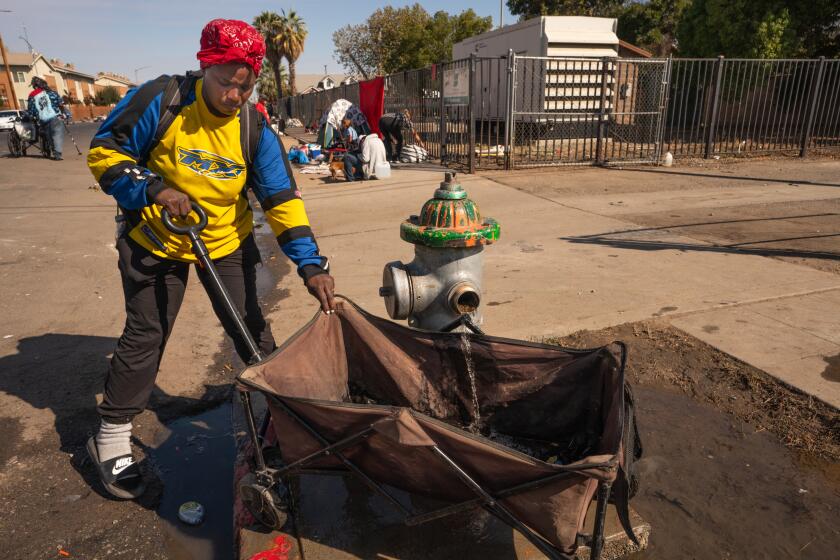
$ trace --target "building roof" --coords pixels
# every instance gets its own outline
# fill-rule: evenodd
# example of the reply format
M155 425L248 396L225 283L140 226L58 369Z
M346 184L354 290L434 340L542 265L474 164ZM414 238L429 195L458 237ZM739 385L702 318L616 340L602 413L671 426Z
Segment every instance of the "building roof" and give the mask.
M136 85L131 80L124 76L119 75L105 72L99 72L95 78L95 82L102 79L107 79L118 82L130 87L134 87Z
M653 56L652 53L640 47L634 45L623 40L619 40L619 49L624 49L637 56L643 58L650 58Z
M70 74L86 78L93 80L95 76L81 72L78 70L59 63L53 63L52 65L55 70L61 73Z
M25 53L7 52L9 66L22 66L31 67L38 58L42 56L37 53Z
M21 66L29 68L40 58L54 70L60 73L67 74L73 74L82 77L91 79L95 78L92 75L82 72L73 67L70 67L61 61L48 59L43 55L39 53L22 53L8 52L8 62L10 66Z
M354 76L349 74L328 74L324 75L320 74L296 74L296 87L299 92L305 91L311 88L317 88L319 83L328 78L332 79L336 85L340 84L348 78L350 78L355 81L358 79Z

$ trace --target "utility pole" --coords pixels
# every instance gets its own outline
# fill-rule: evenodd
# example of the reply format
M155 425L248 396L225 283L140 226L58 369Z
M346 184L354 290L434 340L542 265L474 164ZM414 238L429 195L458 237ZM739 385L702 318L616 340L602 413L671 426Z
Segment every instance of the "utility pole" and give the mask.
M500 29L503 25L503 0L500 0L500 9L499 26L498 26Z
M12 79L10 67L8 60L8 56L1 36L0 37L0 55L2 55L4 66L10 90L10 95L12 99L12 104L15 110L19 110L20 109L14 86ZM11 13L11 10L2 9L0 12L7 13Z
M2 54L6 75L9 85L10 90L9 94L12 99L12 104L15 110L19 110L20 109L16 93L15 92L7 53L1 35L0 37L0 54Z
M142 70L150 68L150 66L145 66L134 69L135 81L135 85L139 85L138 74L140 70Z

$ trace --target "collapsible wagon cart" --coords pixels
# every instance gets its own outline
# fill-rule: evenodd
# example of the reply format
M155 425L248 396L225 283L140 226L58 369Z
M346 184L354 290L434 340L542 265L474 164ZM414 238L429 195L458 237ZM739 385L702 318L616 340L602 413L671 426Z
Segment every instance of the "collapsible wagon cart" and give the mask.
M599 558L604 543L604 522L608 501L614 501L627 535L635 542L629 519L632 462L641 451L633 416L632 399L624 381L625 348L620 342L591 350L575 350L466 332L431 332L408 328L369 314L342 297L334 315L320 313L267 358L261 355L219 280L198 233L207 220L200 208L194 207L202 220L195 226L177 226L164 214L166 226L191 238L194 251L210 275L220 298L236 321L255 358L237 378L253 450L253 469L240 483L241 499L259 522L276 529L284 524L288 510L287 477L304 473L345 472L358 478L402 513L406 525L413 526L475 508L483 508L517 530L550 559L569 559L579 544L591 545L591 558ZM394 487L439 504L426 511L411 511L394 496ZM266 396L270 420L258 431L250 396L254 390ZM583 522L592 499L597 498L594 531L585 535ZM263 438L265 427L274 432L276 443L270 448Z

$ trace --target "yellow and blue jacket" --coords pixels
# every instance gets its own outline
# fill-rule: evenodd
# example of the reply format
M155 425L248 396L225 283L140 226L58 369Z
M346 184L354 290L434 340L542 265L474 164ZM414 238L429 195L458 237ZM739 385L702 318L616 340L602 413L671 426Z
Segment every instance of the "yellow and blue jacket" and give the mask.
M208 216L208 226L200 233L213 259L221 258L236 250L253 229L253 217L246 192L250 187L259 202L283 252L297 265L299 274L305 279L327 270L327 259L321 256L280 140L269 126L262 127L251 165L247 165L240 134L240 112L230 117L218 117L209 110L201 94L202 80L198 79L181 101L181 110L158 142L154 142L161 112L162 98L170 76L161 77L129 92L112 111L93 139L88 157L88 165L104 192L114 197L126 216L130 227L128 234L133 240L159 257L190 262L196 261L187 238L168 231L161 221L160 207L152 203L155 195L167 186L182 191L204 208Z

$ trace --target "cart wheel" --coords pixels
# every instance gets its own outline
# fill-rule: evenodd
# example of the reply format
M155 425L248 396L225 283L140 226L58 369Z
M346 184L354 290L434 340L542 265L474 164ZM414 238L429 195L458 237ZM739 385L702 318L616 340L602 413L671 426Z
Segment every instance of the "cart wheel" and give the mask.
M284 526L288 518L287 506L276 492L258 483L256 477L253 473L249 473L241 479L239 486L240 496L244 505L259 523L268 528L278 530Z
M8 149L12 157L19 157L21 154L21 142L19 137L14 132L10 132L7 139Z

